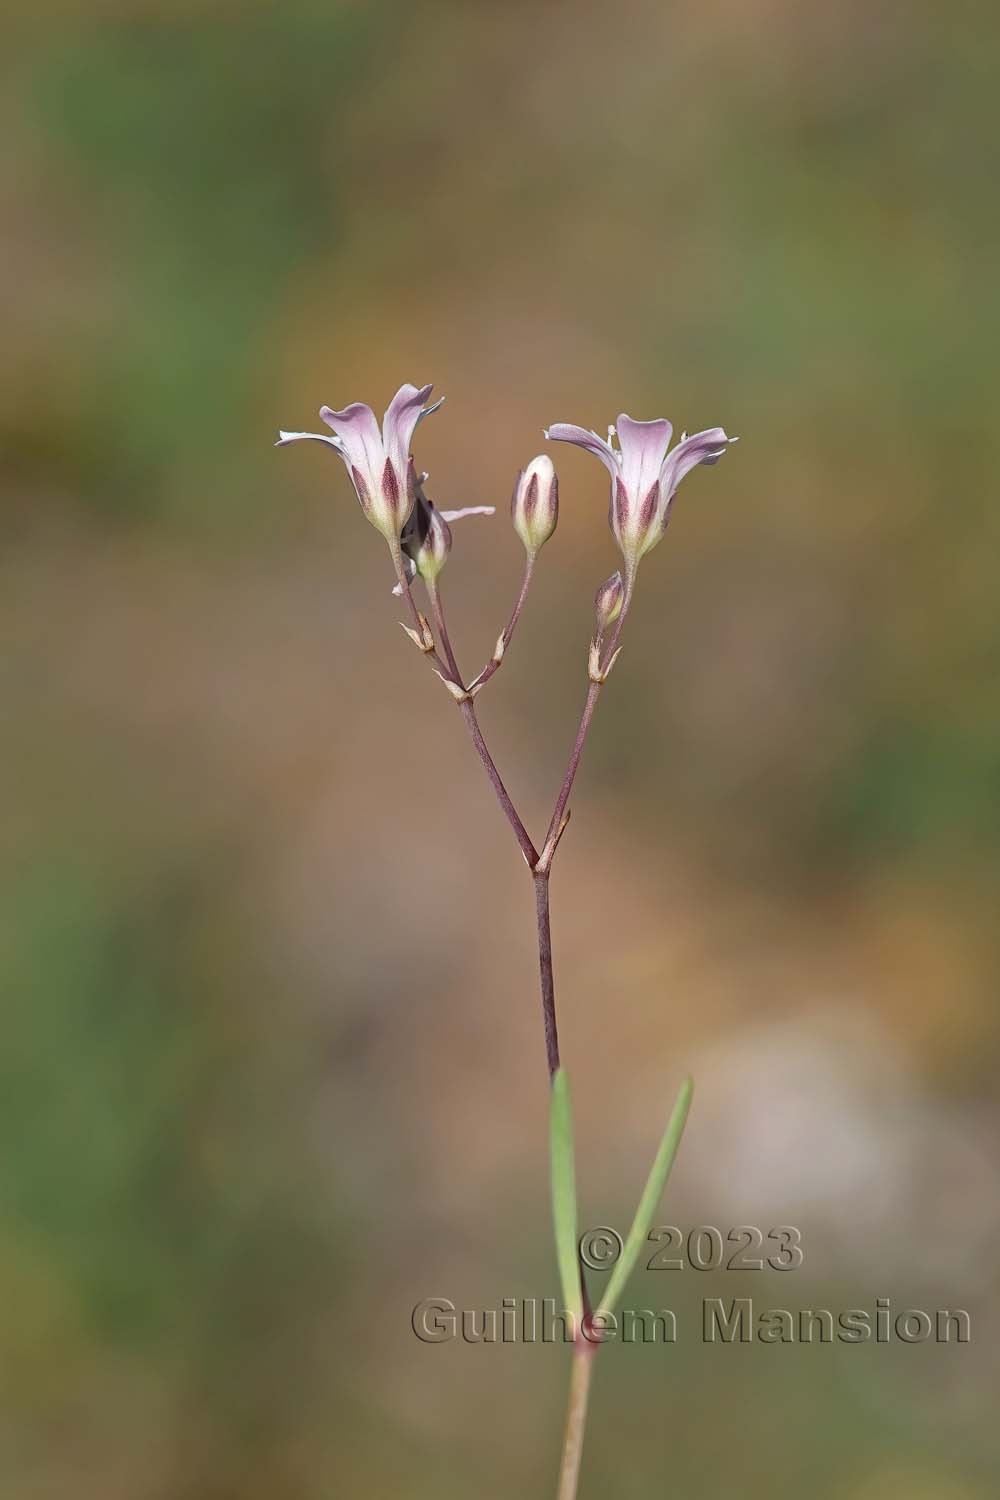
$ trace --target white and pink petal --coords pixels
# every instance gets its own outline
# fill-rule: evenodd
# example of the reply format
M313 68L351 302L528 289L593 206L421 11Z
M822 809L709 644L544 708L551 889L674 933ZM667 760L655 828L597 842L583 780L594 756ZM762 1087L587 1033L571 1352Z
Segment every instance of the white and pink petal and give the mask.
M303 432L294 432L279 430L279 438L274 446L285 446L301 440L313 440L322 442L332 447L342 458L346 457L342 442L337 438L322 434Z
M583 448L598 458L605 466L614 479L621 473L620 457L608 441L600 437L594 432L573 424L557 423L546 429L544 435L548 440L567 442Z
M719 461L730 445L739 439L729 437L721 427L714 427L683 438L668 455L662 469L660 478L665 497L668 501L673 495L682 479L695 467L702 464L711 465Z
M380 479L385 460L380 429L372 409L363 403L352 403L339 412L324 405L320 410L320 417L335 433L342 444L349 467L360 469L371 487L375 489Z
M617 419L616 429L621 453L621 471L627 494L637 503L642 503L658 480L672 434L672 424L665 419L638 421L623 413Z
M431 384L418 388L410 384L404 384L393 398L384 415L381 437L382 451L400 477L406 474L413 434L419 421L440 405L440 401L431 407L425 409L425 404L433 389Z
M439 510L438 513L446 522L451 523L469 516L478 515L493 515L497 512L494 506L472 506L453 510Z

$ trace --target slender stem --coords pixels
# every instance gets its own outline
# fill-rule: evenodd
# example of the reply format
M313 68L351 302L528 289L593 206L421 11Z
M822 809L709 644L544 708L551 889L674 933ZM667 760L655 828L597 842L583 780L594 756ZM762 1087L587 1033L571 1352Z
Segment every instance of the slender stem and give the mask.
M560 1067L560 1059L555 1001L549 901L549 882L548 871L536 871L534 875L539 963L546 1055L550 1079Z
M460 711L504 813L510 823L529 869L533 869L538 860L538 853L506 789L487 746L478 722L473 702L469 698L459 703Z
M635 570L628 570L622 610L608 644L599 651L598 680L591 681L567 768L561 785L543 847L545 857L539 869L539 855L505 787L480 729L473 700L462 680L447 628L440 593L435 579L428 584L428 594L444 662L433 647L424 653L453 689L461 713L503 811L511 825L534 880L539 965L546 1057L550 1080L560 1067L551 937L549 878L552 859L603 681L618 645L634 591ZM577 1500L595 1346L580 1331L573 1347L569 1397L557 1496L557 1500ZM533 559L529 554L519 596L494 656L471 686L481 687L498 669L524 606L533 573ZM413 598L399 546L390 546L400 589L418 636L425 641L427 629ZM580 1275L585 1320L592 1315L582 1264Z
M584 746L599 696L601 684L592 681L589 686L587 696L574 743L546 835L543 848L558 829L565 811L579 765Z
M497 651L470 686L475 689L481 688L494 675L501 665L505 652L509 646L524 607L534 572L535 555L527 552L525 567L519 595L507 624L498 641Z
M558 831L563 818L579 766L583 750L603 683L591 680L573 747L543 844L543 850ZM625 589L622 609L610 638L602 653L601 670L606 671L617 649L633 596L635 577L634 569L626 574Z
M393 563L401 596L406 604L416 627L420 631L420 614L415 602L403 562L402 550L398 542L394 545L390 542L390 553Z
M460 686L465 688L461 677L447 627L437 579L425 582L434 621L437 628L440 641L454 681Z
M414 600L410 583L404 567L401 549L397 541L394 547L390 542L390 551L394 566L400 594L406 605L412 619L414 628L419 638L424 636L426 624ZM432 647L425 652L431 664L445 676L445 665Z
M483 764L501 807L511 826L529 868L533 869L538 859L538 853L508 793L482 734L472 700L466 697L457 701L474 746ZM447 668L433 652L428 654L445 677L450 676L456 685L464 690L448 637L439 590L435 587L428 588L432 609L443 649L447 658ZM420 631L420 617L399 555L394 554L398 578L403 596L414 618L416 629Z
M592 1346L581 1338L574 1345L564 1442L557 1495L557 1500L576 1500L580 1473L594 1355L598 1345Z
M591 680L573 746L543 845L544 870L534 870L544 1017L550 1072L559 1065L549 920L548 873L604 678L617 650L634 591L635 566L627 569L622 609L609 641L599 651L598 680ZM569 1397L557 1500L576 1500L587 1417L593 1360L597 1345L591 1345L581 1333L574 1344ZM590 1318L590 1308L582 1262L580 1273L585 1318Z
M428 597L444 660L432 649L425 654L456 690L456 701L501 807L512 828L534 879L539 967L546 1057L550 1080L560 1067L551 937L549 878L553 855L606 672L617 649L633 594L635 569L627 573L622 611L608 643L599 650L598 680L591 681L575 739L543 846L547 856L539 869L539 855L507 791L480 729L473 700L463 683L446 624L440 592L434 579L428 585ZM577 1500L595 1348L581 1332L574 1343L569 1396L557 1500ZM524 606L533 573L533 559L529 554L518 598L495 655L471 685L480 688L499 668ZM425 625L413 598L399 546L391 550L401 591L419 636L425 637ZM584 1316L589 1319L591 1311L582 1265L580 1269Z

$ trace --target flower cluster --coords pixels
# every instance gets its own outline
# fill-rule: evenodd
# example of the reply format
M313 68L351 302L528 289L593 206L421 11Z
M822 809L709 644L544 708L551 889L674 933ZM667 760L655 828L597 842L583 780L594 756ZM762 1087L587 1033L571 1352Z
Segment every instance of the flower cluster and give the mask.
M386 540L397 562L398 593L417 575L433 586L451 551L450 522L472 514L493 514L493 507L477 506L450 511L437 509L424 491L427 474L417 475L409 449L418 423L443 403L426 404L433 388L404 384L394 396L380 426L370 406L354 402L338 412L324 405L318 413L334 435L280 431L277 447L308 439L328 444L344 462L365 516ZM580 426L558 422L544 432L548 440L575 444L602 461L611 478L609 525L624 559L624 574L614 574L598 591L596 605L599 636L620 616L631 589L640 559L662 539L670 518L672 502L681 480L695 466L716 463L735 440L719 426L682 438L671 450L672 425L665 418L641 422L621 413L606 439ZM551 458L544 454L533 459L519 474L511 501L512 523L531 563L556 530L560 487Z

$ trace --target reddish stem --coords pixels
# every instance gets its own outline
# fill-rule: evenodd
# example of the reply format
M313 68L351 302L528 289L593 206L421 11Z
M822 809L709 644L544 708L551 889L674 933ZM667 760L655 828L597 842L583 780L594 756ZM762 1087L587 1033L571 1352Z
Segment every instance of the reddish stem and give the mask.
M543 850L558 832L568 803L603 682L591 680L573 747L543 844ZM626 574L625 591L622 609L610 638L601 655L600 667L602 672L606 672L617 649L633 595L635 576L634 569Z
M519 595L512 612L508 623L499 640L500 654L494 656L469 687L476 691L488 682L501 666L503 658L509 646L522 613L533 576L535 556L528 552Z
M542 999L546 1056L550 1079L560 1067L560 1058L554 988L549 899L549 882L548 871L534 873L539 964Z
M450 639L446 623L440 594L436 579L425 582L435 624L453 679L459 686L464 687Z

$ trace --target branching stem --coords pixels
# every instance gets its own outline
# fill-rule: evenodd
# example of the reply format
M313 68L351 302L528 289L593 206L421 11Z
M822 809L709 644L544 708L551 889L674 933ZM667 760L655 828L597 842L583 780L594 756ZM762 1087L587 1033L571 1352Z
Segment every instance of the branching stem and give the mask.
M446 660L442 661L434 650L426 654L444 680L458 689L456 700L474 746L486 771L499 803L513 830L529 869L533 869L538 860L538 853L509 795L487 745L478 722L474 704L464 688L449 638L439 589L435 583L428 590L432 612ZM400 589L419 635L423 620L416 606L399 550L392 554Z
M577 732L552 814L540 856L502 780L479 725L471 691L483 686L498 670L522 612L532 577L534 560L529 555L519 596L493 658L467 690L462 680L448 633L440 591L435 579L428 584L428 597L442 657L433 645L423 648L431 663L451 689L476 750L534 879L539 969L546 1059L550 1080L560 1066L560 1058L554 984L549 894L551 865L567 813L568 804L603 683L617 651L634 592L635 568L627 569L622 610L608 641L597 643L597 669L591 668L592 676ZM594 1355L598 1346L580 1335L574 1343L570 1389L557 1500L576 1500L582 1455ZM413 599L399 547L392 550L397 579L418 636L424 637L427 627ZM581 1264L581 1284L586 1318L591 1312Z
M470 690L478 691L499 669L512 639L524 607L533 576L535 560L535 554L527 553L524 573L519 594L507 625L499 638L494 656L470 685Z
M557 833L567 806L604 680L591 680L574 743L548 828L543 846ZM633 569L627 573L622 609L610 638L601 654L601 672L606 672L617 650L634 592L635 574Z
M436 579L427 582L427 590L433 617L441 644L453 679L457 685L464 687L450 639L445 619L439 588Z
M510 823L529 869L533 870L538 860L538 853L504 785L481 731L473 702L468 699L459 703L459 707L473 743L487 773L501 807Z

